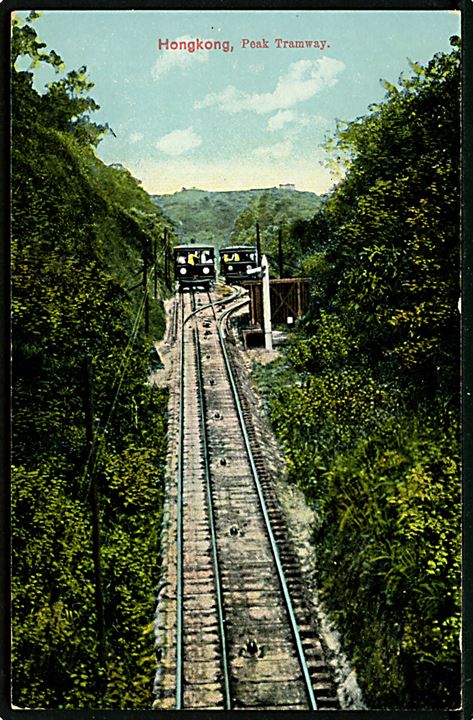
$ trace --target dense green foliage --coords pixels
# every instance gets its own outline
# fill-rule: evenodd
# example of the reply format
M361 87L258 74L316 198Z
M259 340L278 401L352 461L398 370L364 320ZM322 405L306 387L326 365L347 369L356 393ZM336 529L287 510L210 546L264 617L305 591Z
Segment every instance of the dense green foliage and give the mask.
M33 88L33 66L46 61L62 72L62 61L54 51L46 52L32 25L35 13L26 21L13 21L13 62L28 55L33 63L29 71L20 71L12 64L12 313L13 347L12 591L13 633L12 663L14 704L21 707L150 707L155 666L152 627L159 555L158 535L162 505L167 393L148 384L149 348L163 329L163 250L157 248L158 298L150 298L149 335L144 332L143 264L151 268L154 261L154 242L163 236L164 222L158 209L127 171L103 166L93 151L107 127L93 124L88 116L97 106L87 94L92 86L83 67L50 84L42 96ZM92 534L94 519L92 500L97 491L102 583L96 580ZM105 658L101 660L97 588L101 586L104 598ZM150 271L148 287L155 285ZM86 422L93 413L93 427Z
M17 706L66 708L70 707L149 708L155 663L151 623L158 566L166 417L166 393L147 384L149 346L163 330L163 247L158 247L158 298L150 297L150 329L144 333L143 270L154 264L154 241L163 235L162 209L182 232L182 238L217 244L254 242L255 223L260 223L263 249L276 265L279 225L287 271L312 278L312 306L280 359L255 371L266 394L272 421L285 449L289 479L302 488L317 517L314 533L321 595L338 626L368 703L372 708L450 708L459 702L460 502L458 416L459 320L459 49L434 57L427 67L412 65L412 74L396 87L387 83L385 101L371 108L367 116L341 126L331 145L337 167L346 167L346 175L324 204L314 195L282 190L212 193L190 190L151 200L126 170L104 166L93 151L108 128L90 121L95 105L85 67L62 76L42 94L34 91L32 69L41 61L64 73L62 59L39 42L31 21L14 23L12 59L31 57L29 72L12 68L13 151L12 176L13 467L12 471L13 701ZM102 661L93 538L95 490L98 494L106 658ZM94 444L90 444L92 400Z
M316 194L275 187L267 190L252 190L217 192L210 192L198 189L184 189L171 195L153 196L154 201L171 220L175 224L183 243L192 241L214 244L217 248L230 244L255 244L255 226L258 221L269 244L277 235L279 223L289 224L293 219L310 218L321 202Z
M316 287L312 307L283 358L256 373L267 395L272 421L286 451L289 478L303 489L317 516L314 539L318 557L320 591L341 632L370 708L451 708L459 705L460 669L460 523L461 517L459 423L459 249L460 189L459 166L459 41L452 38L453 52L435 56L426 68L412 64L413 73L396 87L387 83L385 101L370 108L369 115L341 127L331 146L337 163L346 166L347 174L311 222L301 223L298 230L309 246L304 263L312 269ZM310 237L314 254L310 258Z
M305 243L299 232L301 225L305 227L305 223L321 207L321 200L316 194L285 189L279 190L274 189L262 193L254 197L247 207L240 213L235 223L234 229L230 237L231 244L255 244L255 229L258 222L262 252L267 256L270 266L271 275L279 276L279 243L281 239L283 275L289 277L301 274L301 259L309 249L310 245Z

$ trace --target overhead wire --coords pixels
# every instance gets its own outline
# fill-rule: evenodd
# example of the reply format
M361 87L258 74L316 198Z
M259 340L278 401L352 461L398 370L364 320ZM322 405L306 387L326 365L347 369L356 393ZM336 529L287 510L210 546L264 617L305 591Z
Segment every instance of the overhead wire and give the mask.
M98 440L97 435L94 431L93 441L88 455L81 480L81 485L89 474L89 481L85 493L85 498L89 493L92 481L99 457L99 452L102 448L107 430L112 418L121 388L129 363L131 355L131 349L138 333L139 328L149 290L147 286L150 274L155 270L156 262L148 271L146 279L146 292L144 292L133 321L132 330L126 347L122 354L119 368L111 387L112 392L115 390L112 402L104 424L102 416L96 425L102 429ZM94 463L90 471L89 468L92 456L94 459Z

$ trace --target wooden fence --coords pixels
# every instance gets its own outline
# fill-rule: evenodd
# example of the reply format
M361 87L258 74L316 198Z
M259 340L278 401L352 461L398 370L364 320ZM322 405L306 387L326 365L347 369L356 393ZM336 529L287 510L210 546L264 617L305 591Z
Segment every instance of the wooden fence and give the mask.
M270 280L271 316L272 324L291 324L298 318L302 317L308 308L310 296L309 291L309 280L304 278L282 278ZM262 326L262 280L245 281L244 286L249 290L251 323Z

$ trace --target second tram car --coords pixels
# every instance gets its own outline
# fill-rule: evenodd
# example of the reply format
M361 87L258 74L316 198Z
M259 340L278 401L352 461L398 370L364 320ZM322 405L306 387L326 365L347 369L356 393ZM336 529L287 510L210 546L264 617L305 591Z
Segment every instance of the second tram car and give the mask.
M257 266L257 251L256 247L250 246L234 246L232 247L225 247L220 249L220 272L227 283L238 283L250 277L247 273Z
M216 274L215 267L215 256L214 247L207 245L181 245L174 247L174 267L175 277L179 284L179 288L197 286L207 286L214 282Z

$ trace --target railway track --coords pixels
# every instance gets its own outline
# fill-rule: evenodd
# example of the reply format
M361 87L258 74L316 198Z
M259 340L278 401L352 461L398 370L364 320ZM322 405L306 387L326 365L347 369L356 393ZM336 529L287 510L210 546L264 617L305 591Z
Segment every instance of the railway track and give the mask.
M295 556L291 550L284 522L255 436L248 399L238 390L239 378L225 340L226 324L230 315L245 302L240 291L221 301L216 301L206 292L181 293L179 312L173 332L180 332L177 490L175 592L175 641L172 649L175 659L175 676L167 679L168 697L174 680L174 706L179 709L256 709L301 710L334 709L338 706L332 682L325 663L321 646L307 608L303 585Z

